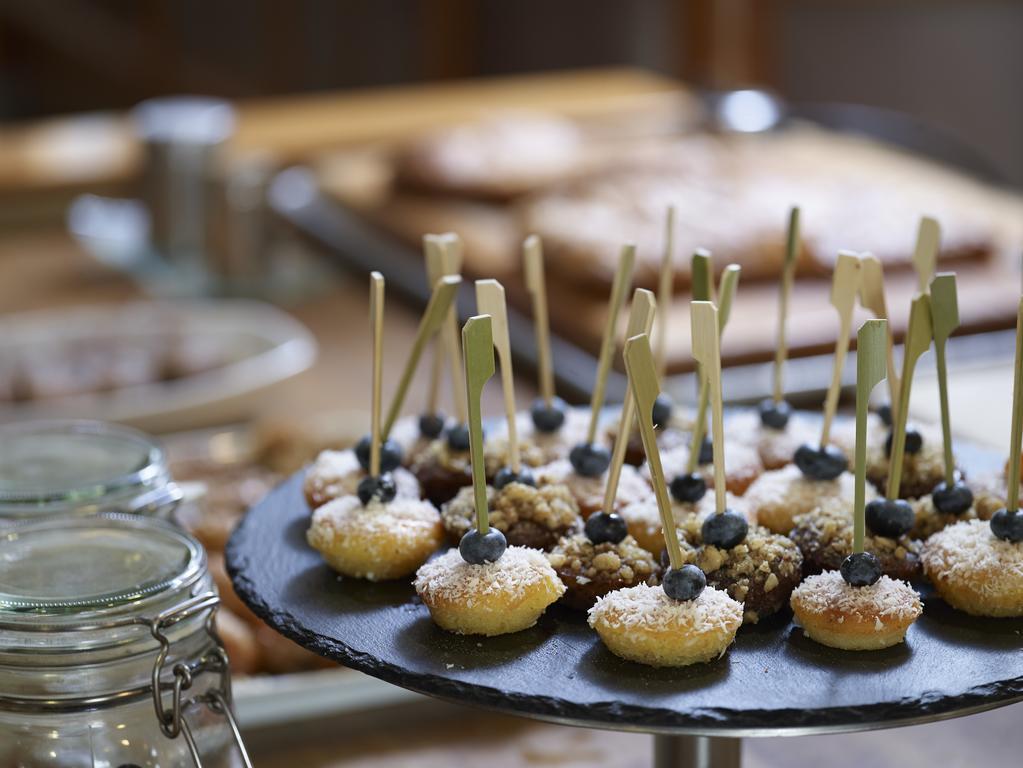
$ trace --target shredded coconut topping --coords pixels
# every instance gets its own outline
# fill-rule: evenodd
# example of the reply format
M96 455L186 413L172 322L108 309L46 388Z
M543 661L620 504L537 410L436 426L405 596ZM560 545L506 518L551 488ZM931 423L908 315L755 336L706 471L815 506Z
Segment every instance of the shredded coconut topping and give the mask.
M459 602L471 608L475 596L483 594L503 594L512 597L521 597L539 583L548 582L559 596L564 593L565 589L543 553L538 550L512 546L496 562L477 565L467 563L461 556L457 549L453 549L423 565L416 574L414 585L418 594L429 599Z
M742 605L729 597L725 592L709 586L703 590L697 599L690 601L677 601L667 596L662 588L642 584L612 592L598 599L596 603L588 612L588 621L591 628L599 621L610 627L640 630L691 632L696 631L706 631L716 628L734 632L741 623L743 615Z
M971 520L956 523L931 536L924 544L923 560L926 573L942 578L967 581L978 592L991 595L1000 594L1010 591L1023 592L1023 544L1009 542L998 538L992 533L988 521Z
M922 603L916 591L905 582L883 575L875 584L863 587L854 587L845 582L839 571L828 571L805 579L792 593L792 603L798 602L805 611L818 614L835 611L848 616L855 616L860 620L873 620L883 626L886 621L906 622L915 620L923 611Z
M347 528L357 526L359 531L368 533L385 532L394 537L406 535L418 535L424 525L431 527L438 523L438 513L435 507L427 501L399 497L387 503L382 503L374 499L365 507L357 496L343 496L320 507L313 513L312 527L343 534Z
M790 510L793 516L803 512L807 512L830 498L839 498L851 503L854 495L854 477L850 472L845 472L834 480L814 480L806 478L793 463L780 469L764 472L750 486L743 498L750 509L756 511L762 508L784 506ZM866 489L868 500L875 496L870 486Z
M307 470L304 482L304 493L314 504L318 505L339 497L356 494L359 482L366 476L353 450L324 450L317 457L313 465ZM391 473L399 497L418 498L420 491L418 482L412 474L400 466Z
M563 484L567 486L584 512L592 511L602 506L608 475L607 471L598 477L586 477L576 473L569 460L560 459L536 471L538 485L553 484ZM622 467L616 497L616 507L620 507L636 501L651 497L653 492L649 484L633 466L627 464Z

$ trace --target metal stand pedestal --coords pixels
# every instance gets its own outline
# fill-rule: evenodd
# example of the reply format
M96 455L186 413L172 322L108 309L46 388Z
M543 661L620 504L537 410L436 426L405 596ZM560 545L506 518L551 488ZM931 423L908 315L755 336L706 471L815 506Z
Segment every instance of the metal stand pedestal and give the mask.
M731 738L696 736L654 735L654 768L740 768L742 739L738 738Z

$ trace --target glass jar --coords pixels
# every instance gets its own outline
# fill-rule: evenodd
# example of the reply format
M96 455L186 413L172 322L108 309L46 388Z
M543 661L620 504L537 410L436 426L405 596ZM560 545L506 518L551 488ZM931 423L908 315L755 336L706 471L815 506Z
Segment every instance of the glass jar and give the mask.
M132 429L102 422L78 420L55 420L14 423L0 427L0 522L19 521L57 515L93 515L107 510L159 517L168 517L182 497L181 491L171 478L163 450L145 434Z
M108 513L89 517L53 518L10 526L0 531L0 724L0 766L92 768L249 765L231 711L231 693L227 657L212 624L219 601L199 542L164 520Z

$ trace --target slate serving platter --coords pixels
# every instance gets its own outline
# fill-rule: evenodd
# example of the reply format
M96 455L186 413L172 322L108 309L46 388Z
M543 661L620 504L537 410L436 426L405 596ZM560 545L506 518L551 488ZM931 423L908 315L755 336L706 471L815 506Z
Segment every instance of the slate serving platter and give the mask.
M304 541L310 513L302 494L302 474L298 472L248 513L227 545L227 566L238 594L269 626L314 652L403 688L467 705L587 727L720 736L775 736L894 727L973 713L1023 700L1023 620L976 619L954 611L937 597L924 590L925 613L910 630L906 644L879 652L857 653L827 649L804 637L788 613L742 629L728 653L715 662L677 670L651 668L618 659L607 651L581 614L553 605L535 627L513 635L494 638L460 637L437 629L408 581L376 584L336 576ZM963 464L972 474L996 469L1003 460L998 453L974 446L956 445Z

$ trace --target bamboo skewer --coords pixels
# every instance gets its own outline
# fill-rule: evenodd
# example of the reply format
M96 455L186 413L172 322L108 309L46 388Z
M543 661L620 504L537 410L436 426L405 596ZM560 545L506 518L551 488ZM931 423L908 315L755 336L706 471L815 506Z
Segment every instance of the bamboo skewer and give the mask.
M715 483L715 505L717 514L723 514L726 509L726 493L724 445L723 410L721 383L720 338L719 311L712 302L693 302L691 312L693 356L700 364L705 374L711 403L713 434L713 464Z
M490 315L491 319L493 342L500 362L502 385L506 415L509 446L509 460L512 471L518 476L521 471L520 446L518 441L513 369L508 326L506 300L504 287L496 279L476 280L475 286L476 290L477 309L480 314Z
M607 514L614 513L614 503L631 431L636 415L634 398L627 396L622 406L617 439L615 441L605 489L603 511ZM656 301L652 293L645 289L637 289L634 293L627 325L626 338L649 333L655 316Z
M880 260L872 254L862 254L861 260L860 304L878 319L890 320L885 300L883 268ZM899 379L896 371L894 355L894 343L890 322L887 328L886 352L887 360L887 377L891 418L894 424L898 410Z
M916 363L920 356L929 348L933 334L929 297L925 294L918 294L912 301L908 328L904 342L903 366L900 387L898 419L893 424L893 438L891 454L889 458L889 472L886 492L887 498L893 500L899 498L905 445L905 433L909 407L911 386Z
M635 246L631 244L622 245L618 267L616 271L609 303L608 313L598 360L598 367L590 409L591 410L586 442L591 445L595 440L601 411L604 404L606 385L616 343L617 327L617 320L631 281L635 255Z
M442 329L442 341L450 369L453 408L455 419L464 423L467 418L467 405L456 307L453 301ZM450 233L428 236L439 250L439 264L442 275L460 275L462 265L461 242L457 235Z
M659 376L663 380L667 366L667 347L668 325L674 286L674 250L676 207L670 204L667 208L664 241L664 251L661 264L656 301L659 309L655 319L656 323L656 335L655 358Z
M381 430L382 368L382 342L385 281L380 272L373 271L370 276L371 281L370 300L370 322L372 342L372 374L371 419L370 476L375 477L380 476L382 435Z
M951 488L955 480L955 466L951 433L947 375L946 347L948 338L959 324L956 279L954 273L943 273L935 276L931 283L931 313L939 391L946 487Z
M524 274L526 287L531 297L533 310L538 362L538 383L541 396L546 406L550 407L555 395L554 381L550 342L549 321L542 245L538 235L530 235L523 243Z
M864 552L866 488L867 415L871 391L886 375L886 351L888 332L887 319L873 319L865 322L860 328L857 335L856 439L855 448L854 522L853 541L853 553Z
M462 346L465 358L464 381L467 397L467 419L470 441L470 455L478 533L485 535L489 530L489 515L486 486L486 474L484 465L481 399L483 387L495 372L494 346L491 317L487 315L478 315L469 319L462 330Z
M781 281L781 289L779 298L777 342L773 371L772 397L775 404L781 403L784 398L784 388L783 379L784 367L787 356L787 318L799 247L800 223L800 208L794 205L790 210L787 234L785 258Z
M1012 412L1011 417L1011 439L1007 477L1008 486L1006 510L1011 514L1019 513L1019 494L1021 439L1023 439L1023 299L1020 300L1017 315Z
M940 247L940 225L933 217L923 216L919 223L916 243L912 259L918 278L920 293L926 293L934 276L938 252Z
M658 377L648 335L644 334L627 339L624 352L630 392L638 415L639 430L649 466L652 484L654 489L671 568L679 570L685 563L677 537L672 509L651 416L654 403L659 392Z
M840 252L834 270L830 302L839 314L839 331L836 343L832 378L825 401L823 422L819 448L824 449L830 441L830 432L840 393L842 373L849 345L853 309L858 293L861 275L860 260L855 254L848 252Z

